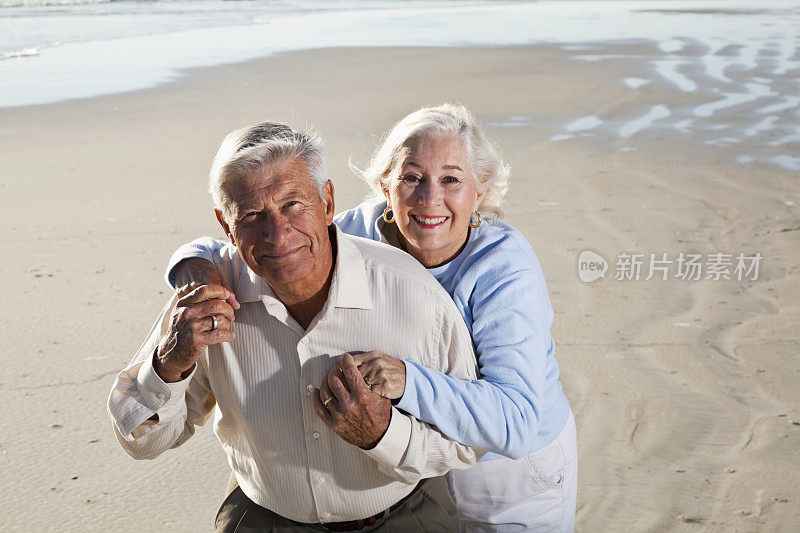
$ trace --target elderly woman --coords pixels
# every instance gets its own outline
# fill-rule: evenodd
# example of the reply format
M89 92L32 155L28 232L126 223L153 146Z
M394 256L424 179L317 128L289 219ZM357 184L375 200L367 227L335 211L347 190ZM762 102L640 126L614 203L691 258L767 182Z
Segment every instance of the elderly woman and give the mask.
M379 200L368 201L335 217L335 223L345 232L398 246L422 263L451 295L471 332L481 374L479 381L462 381L402 359L402 354L367 353L356 356L361 372L374 391L393 399L394 405L421 420L437 426L442 433L459 442L489 451L475 468L447 474L451 492L459 508L463 531L572 531L574 522L577 484L577 456L575 422L560 385L550 329L553 313L539 263L527 240L516 229L498 220L502 214L500 206L507 189L509 172L467 108L446 104L417 110L396 123L376 152L363 176ZM170 267L187 257L211 257L212 248L224 244L203 239L181 248L173 257Z

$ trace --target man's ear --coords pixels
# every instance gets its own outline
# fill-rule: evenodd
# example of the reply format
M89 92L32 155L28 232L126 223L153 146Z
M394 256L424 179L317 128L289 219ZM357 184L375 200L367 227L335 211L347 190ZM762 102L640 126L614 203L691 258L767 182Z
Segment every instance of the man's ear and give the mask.
M325 212L327 225L332 224L335 210L334 191L334 187L332 181L328 180L323 188L322 195L322 199L325 206Z
M218 221L222 227L225 233L228 237L232 244L236 245L235 244L234 238L228 224L225 220L224 215L219 209L214 209L215 215Z

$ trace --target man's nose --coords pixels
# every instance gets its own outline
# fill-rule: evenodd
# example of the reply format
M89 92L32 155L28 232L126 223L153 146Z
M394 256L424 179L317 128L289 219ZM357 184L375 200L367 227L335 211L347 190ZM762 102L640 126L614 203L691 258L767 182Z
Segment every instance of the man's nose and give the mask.
M281 245L289 233L290 228L288 218L279 214L271 215L266 217L265 218L263 229L263 237L265 241L274 245Z

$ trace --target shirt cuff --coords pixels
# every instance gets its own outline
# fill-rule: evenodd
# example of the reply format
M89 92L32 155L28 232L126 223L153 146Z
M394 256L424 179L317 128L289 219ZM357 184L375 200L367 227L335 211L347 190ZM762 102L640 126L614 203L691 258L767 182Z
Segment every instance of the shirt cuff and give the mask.
M416 416L418 415L416 407L418 403L416 381L419 371L415 365L403 360L405 367L405 387L403 395L397 401L392 404L401 410Z
M411 419L406 415L400 412L394 407L392 407L390 423L384 435L374 448L367 450L362 449L363 452L378 462L393 467L398 467L406 452L411 435Z
M158 413L160 421L168 420L179 412L187 390L197 368L196 362L190 375L183 380L173 383L165 383L154 370L153 361L155 354L151 357L146 359L142 364L137 375L136 384L142 403L149 408Z

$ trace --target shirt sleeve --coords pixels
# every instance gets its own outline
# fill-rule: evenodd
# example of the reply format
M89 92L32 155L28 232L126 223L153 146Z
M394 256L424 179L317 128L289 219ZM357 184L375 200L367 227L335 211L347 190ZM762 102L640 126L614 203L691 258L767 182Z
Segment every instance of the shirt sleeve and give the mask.
M215 404L208 385L203 365L198 363L189 376L178 383L164 383L153 368L152 360L159 342L168 325L170 315L178 297L173 297L161 314L129 366L118 375L109 395L107 407L117 439L127 454L136 459L151 459L170 448L180 446L194 434L195 425L203 425L208 419ZM153 420L153 415L158 415L157 420Z
M379 443L373 449L363 451L378 462L380 471L400 481L411 484L418 483L421 479L440 476L451 470L465 469L473 466L486 451L462 444L446 436L430 425L393 407L389 427ZM468 330L448 297L439 307L441 331L438 356L431 359L441 371L458 381L462 379L471 380L476 378L476 364Z
M541 274L534 270L525 269L511 274L506 272L484 273L471 298L473 340L478 358L482 379L475 381L460 380L412 361L406 361L406 390L396 407L427 423L435 424L442 433L459 442L514 458L521 458L531 451L540 426L545 398L547 354L554 349L549 331L552 320L552 311Z
M214 262L215 257L219 257L222 249L227 243L227 242L209 237L201 237L179 247L172 255L167 266L165 274L165 280L173 289L175 285L175 280L173 271L176 265L181 261L185 259L194 258L204 259L210 262Z

